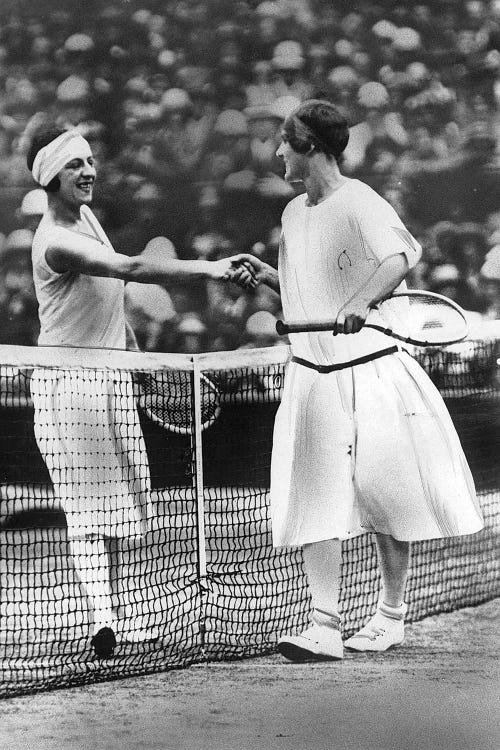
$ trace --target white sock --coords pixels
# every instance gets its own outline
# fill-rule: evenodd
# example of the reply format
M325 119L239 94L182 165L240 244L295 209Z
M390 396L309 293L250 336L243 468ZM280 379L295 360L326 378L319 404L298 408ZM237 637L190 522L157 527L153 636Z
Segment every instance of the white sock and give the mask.
M407 611L407 607L404 602L397 607L393 607L388 605L381 599L378 605L378 610L381 614L390 619L397 620L404 620Z
M103 539L72 539L69 543L75 567L86 594L92 607L94 624L96 628L112 625L114 618L110 577L110 567L109 556Z
M324 616L340 621L339 610L340 569L341 561L341 542L337 538L305 545L303 549L303 555L304 565L308 580L314 610Z
M323 625L331 628L336 630L340 630L341 620L339 615L327 613L315 608L313 611L312 620L315 624L319 625Z

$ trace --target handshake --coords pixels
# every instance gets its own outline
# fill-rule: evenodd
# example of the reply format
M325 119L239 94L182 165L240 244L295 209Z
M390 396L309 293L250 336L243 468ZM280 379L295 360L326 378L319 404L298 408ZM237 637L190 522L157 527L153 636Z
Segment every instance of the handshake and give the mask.
M252 289L256 288L267 272L272 270L270 266L251 254L243 253L226 258L216 261L210 262L210 276L214 279L233 282L245 289Z

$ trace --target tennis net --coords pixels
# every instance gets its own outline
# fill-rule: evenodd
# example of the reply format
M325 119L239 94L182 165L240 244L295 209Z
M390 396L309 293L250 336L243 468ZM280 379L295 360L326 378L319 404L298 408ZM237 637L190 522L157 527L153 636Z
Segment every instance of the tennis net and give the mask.
M282 390L284 369L289 356L287 347L188 356L47 348L0 347L0 645L1 697L154 672L208 660L232 659L273 652L278 635L305 627L311 603L299 549L272 549L269 516L269 470L274 418ZM437 350L424 350L416 355L442 392L458 430L475 479L486 524L480 534L414 544L407 599L410 620L479 603L499 595L500 468L497 458L500 445L500 422L497 360L500 341L488 338ZM119 642L111 659L96 659L89 640L95 608L82 582L87 575L73 543L83 532L106 540ZM341 599L345 636L352 634L375 608L379 586L374 545L370 534L345 541ZM97 547L89 547L87 565L99 570ZM147 638L135 639L135 632L147 633Z

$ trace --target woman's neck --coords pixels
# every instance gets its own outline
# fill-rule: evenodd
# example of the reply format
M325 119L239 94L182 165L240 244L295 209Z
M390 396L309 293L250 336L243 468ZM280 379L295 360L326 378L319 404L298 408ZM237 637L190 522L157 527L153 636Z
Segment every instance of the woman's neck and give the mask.
M325 200L347 182L348 178L342 175L339 170L337 165L323 165L319 164L317 168L313 168L305 179L304 184L307 192L308 200L308 204L311 206L317 205Z
M70 227L76 225L81 219L80 206L75 206L64 203L55 197L49 196L49 211L55 223L65 226L69 226Z

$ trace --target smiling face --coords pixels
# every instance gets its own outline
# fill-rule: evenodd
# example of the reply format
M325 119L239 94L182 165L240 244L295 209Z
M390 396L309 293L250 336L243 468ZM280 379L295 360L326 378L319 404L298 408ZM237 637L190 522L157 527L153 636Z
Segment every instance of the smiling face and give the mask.
M62 200L68 204L75 207L91 203L93 195L93 188L96 177L96 171L94 158L91 152L82 150L82 154L75 157L68 162L58 174L61 185L59 193Z

